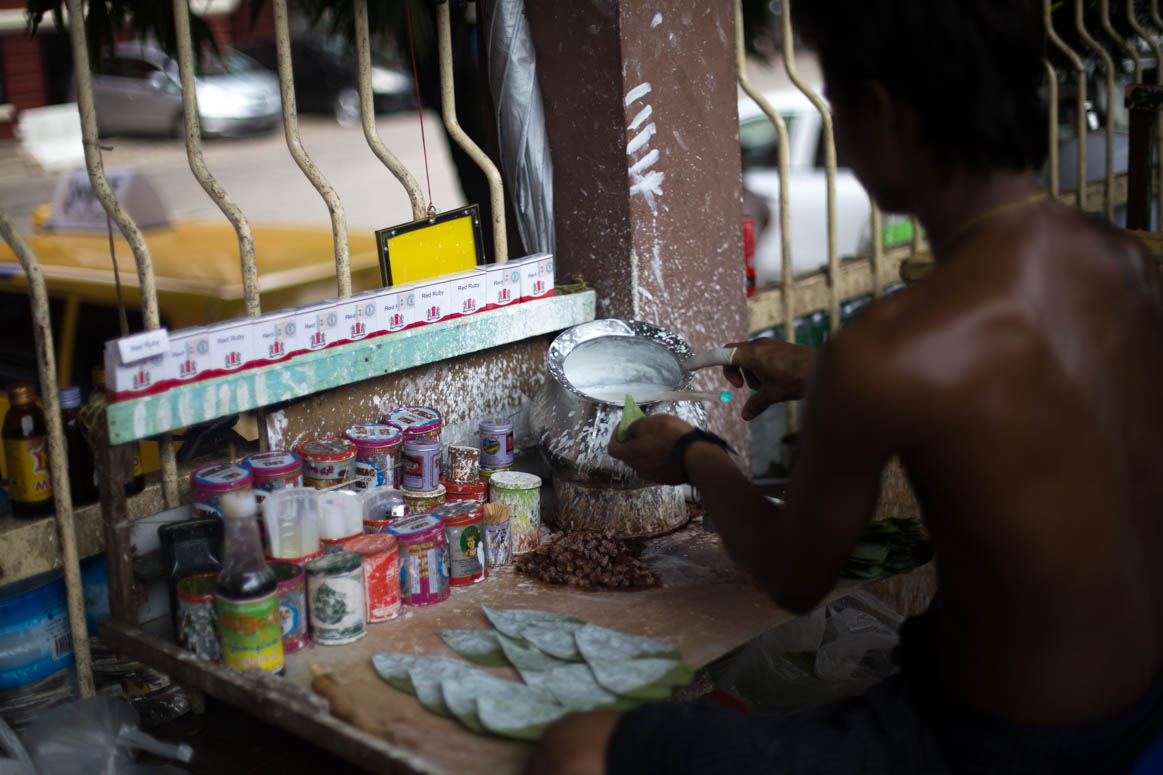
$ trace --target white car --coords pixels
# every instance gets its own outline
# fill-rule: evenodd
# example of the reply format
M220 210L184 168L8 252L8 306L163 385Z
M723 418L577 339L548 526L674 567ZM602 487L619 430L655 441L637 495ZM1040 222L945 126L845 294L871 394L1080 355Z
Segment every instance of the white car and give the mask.
M795 88L763 95L787 123L789 135L789 200L792 258L796 275L827 265L827 210L822 121L818 110L799 90ZM744 186L764 199L771 211L769 225L758 235L755 259L757 282L760 286L780 279L779 186L777 135L775 127L754 101L744 97L738 105ZM836 172L837 253L840 258L868 252L871 205L867 193L849 169L839 165ZM912 238L908 220L885 217L885 241L896 242Z

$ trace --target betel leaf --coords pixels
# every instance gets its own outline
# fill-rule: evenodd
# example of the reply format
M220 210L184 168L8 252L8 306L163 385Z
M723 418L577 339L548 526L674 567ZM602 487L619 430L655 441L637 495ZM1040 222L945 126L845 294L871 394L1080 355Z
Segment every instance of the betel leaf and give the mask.
M478 719L477 702L482 696L506 696L513 693L528 694L531 699L552 703L553 699L547 692L540 692L524 685L502 679L482 671L470 668L467 672L441 681L440 686L445 703L452 715L472 731L483 734L487 731Z
M541 672L551 670L571 663L561 660L542 651L522 640L511 638L503 634L498 633L497 637L506 658L523 676L527 672Z
M583 621L576 620L547 623L533 623L526 626L522 631L524 639L541 650L559 659L574 662L582 662L582 657L577 647L574 633L586 625Z
M398 690L411 694L415 694L415 690L407 671L425 657L413 655L385 652L373 655L372 659L374 668L381 678Z
M580 711L595 709L627 709L636 703L629 703L600 685L589 666L583 663L574 663L541 673L539 684L553 695L554 699L573 710Z
M638 420L644 417L645 415L635 402L630 394L626 394L623 411L617 432L617 440L621 443L629 442L631 438L629 430L631 425Z
M680 660L677 650L662 642L641 636L619 632L588 623L574 633L575 639L582 656L588 661L594 658L605 660L632 659L642 657L660 657Z
M567 714L570 710L555 702L535 698L526 694L513 692L503 695L495 695L489 694L478 697L476 701L478 718L484 727L495 734L521 740L538 740L547 726Z
M665 657L645 657L625 660L587 660L598 682L607 689L623 697L646 701L664 700L670 696L674 687L688 683L693 679L693 671L684 663Z
M441 689L441 682L447 679L465 680L470 673L477 672L465 662L442 657L429 657L421 659L407 671L419 702L429 711L442 716L451 715Z
M564 622L569 622L585 624L580 620L568 615L531 609L494 609L487 606L481 607L489 620L498 631L514 639L524 639L523 631L526 626L533 624L552 624Z
M439 631L438 635L455 653L475 663L490 666L503 666L508 664L497 638L497 633L490 629L453 629Z

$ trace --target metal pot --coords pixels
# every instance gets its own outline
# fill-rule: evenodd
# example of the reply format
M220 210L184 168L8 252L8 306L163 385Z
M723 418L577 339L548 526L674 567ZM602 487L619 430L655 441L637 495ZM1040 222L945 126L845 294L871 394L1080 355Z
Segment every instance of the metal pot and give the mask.
M581 324L560 334L549 347L546 357L549 380L532 402L530 420L540 452L553 473L558 496L557 521L562 527L608 529L623 535L645 535L670 530L686 522L686 506L679 489L650 484L636 475L631 468L607 455L607 445L624 412L619 395L634 386L668 390L689 390L694 376L680 367L693 353L681 336L648 322L608 319ZM698 402L644 401L638 404L645 414L671 414L695 426L706 426L705 408Z

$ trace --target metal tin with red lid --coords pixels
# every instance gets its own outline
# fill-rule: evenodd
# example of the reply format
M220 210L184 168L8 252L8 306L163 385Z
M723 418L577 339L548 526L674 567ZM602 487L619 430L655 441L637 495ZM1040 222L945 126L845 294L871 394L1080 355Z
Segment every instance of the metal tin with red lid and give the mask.
M358 536L347 540L343 545L343 551L355 551L362 554L367 615L367 622L387 621L398 616L401 608L400 579L397 538L389 533L378 533Z
M445 491L445 501L451 501L460 500L477 502L482 504L488 501L488 485L486 481L477 480L472 482L454 482L446 479L442 481Z
M251 470L256 499L260 505L269 493L289 487L301 487L303 478L301 459L296 453L285 450L271 450L250 455L243 459L243 464Z
M448 544L450 561L450 584L455 586L479 583L487 579L487 562L485 553L483 527L483 505L472 501L460 500L443 503L434 509L432 514L442 519Z
M324 489L350 480L357 451L355 444L348 439L336 437L321 437L304 441L298 446L297 450L302 459L304 485L318 489Z
M394 487L398 486L396 479L397 461L404 434L397 428L383 424L368 423L353 425L346 430L345 437L355 443L357 451L353 473L355 489L366 489L383 486Z
M431 514L420 514L395 521L389 528L389 533L397 537L399 549L399 560L401 572L401 595L404 605L422 606L439 603L449 597L449 555L444 526L440 518Z
M250 490L252 486L253 476L249 468L243 465L231 463L215 463L198 468L190 474L191 498L196 517L223 516L219 504L221 496L229 492Z
M395 427L401 431L405 442L411 440L426 440L440 442L443 419L441 412L435 408L420 406L409 406L396 409L388 413L383 419L384 423Z

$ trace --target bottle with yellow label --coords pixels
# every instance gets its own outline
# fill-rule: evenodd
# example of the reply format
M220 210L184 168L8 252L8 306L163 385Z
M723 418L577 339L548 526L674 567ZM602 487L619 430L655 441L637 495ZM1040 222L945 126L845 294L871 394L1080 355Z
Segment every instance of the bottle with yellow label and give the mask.
M222 659L225 664L239 670L258 668L279 674L284 673L284 656L276 577L265 561L257 524L257 504L253 491L232 491L223 495L220 502L225 528L225 560L217 579L216 604Z
M50 473L46 426L43 411L37 406L35 390L32 385L22 384L9 389L10 408L5 416L1 433L9 482L9 490L14 516L35 517L53 513L54 503Z

